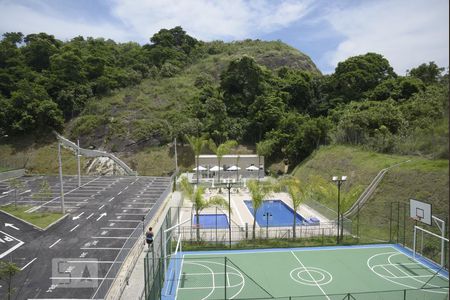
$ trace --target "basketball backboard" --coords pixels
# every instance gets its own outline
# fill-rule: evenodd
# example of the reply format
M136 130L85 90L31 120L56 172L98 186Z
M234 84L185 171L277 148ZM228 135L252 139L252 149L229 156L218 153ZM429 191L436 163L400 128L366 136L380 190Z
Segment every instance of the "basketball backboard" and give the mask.
M410 217L416 220L426 224L428 225L432 225L432 208L431 204L420 201L414 199L410 199Z

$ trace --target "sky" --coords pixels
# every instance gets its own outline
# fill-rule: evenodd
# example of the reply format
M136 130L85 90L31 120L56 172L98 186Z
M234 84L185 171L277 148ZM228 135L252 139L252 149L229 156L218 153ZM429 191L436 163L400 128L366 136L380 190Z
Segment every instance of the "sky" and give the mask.
M68 40L79 35L86 36L110 38L118 42L134 41L143 44L148 43L151 36L162 28L172 28L179 25L190 35L203 41L220 40L229 41L247 39L280 40L298 49L311 57L319 69L326 74L333 72L338 62L352 56L373 52L381 54L388 59L398 75L405 75L408 70L421 64L433 61L446 69L449 65L449 0L443 0L181 0L0 0L0 33L20 31L25 34L44 32L51 34L62 40Z

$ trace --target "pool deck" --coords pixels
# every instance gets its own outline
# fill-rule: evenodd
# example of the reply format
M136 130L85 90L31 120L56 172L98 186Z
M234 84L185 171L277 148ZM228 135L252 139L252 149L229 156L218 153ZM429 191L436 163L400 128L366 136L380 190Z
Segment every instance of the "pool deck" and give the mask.
M232 211L231 216L231 223L235 226L245 226L245 223L249 224L253 224L253 217L250 211L245 204L243 200L250 200L251 198L249 194L240 188L239 192L231 193L231 207ZM321 223L327 223L331 221L308 206L302 203L297 211L301 216L307 219L311 217L315 217L319 219ZM271 197L267 200L282 200L286 205L292 209L291 199L287 193L273 193ZM216 212L216 208L209 208L202 210L202 214L224 213L228 216L228 211L224 208L220 209ZM219 194L207 191L206 198L217 195L220 195L228 201L228 193L224 188L223 193ZM188 208L183 210L182 214L185 216L180 219L184 220L190 215L190 211ZM188 201L184 201L186 206L190 206L193 204ZM255 225L259 228L258 224Z

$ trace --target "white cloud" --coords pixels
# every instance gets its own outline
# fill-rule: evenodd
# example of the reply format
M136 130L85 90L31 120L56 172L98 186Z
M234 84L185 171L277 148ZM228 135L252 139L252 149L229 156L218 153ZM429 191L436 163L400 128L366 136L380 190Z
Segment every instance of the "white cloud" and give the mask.
M162 28L171 28L179 24L191 35L202 40L223 39L239 39L252 37L259 33L268 33L287 26L303 17L308 11L310 0L299 1L287 0L283 1L259 0L254 1L234 0L223 1L219 0L151 0L114 0L113 15L142 36L149 37Z
M334 68L340 62L351 56L373 52L380 53L388 59L398 74L404 75L407 70L425 62L434 61L440 66L448 67L449 63L448 57L449 53L449 29L448 0L406 0L394 1L385 0L381 1L364 2L360 5L350 8L333 10L326 18L337 32L345 37L335 50L325 54L324 58L328 60L328 64Z
M69 39L79 35L97 37L111 38L117 41L128 41L131 37L130 33L123 29L111 23L98 23L94 21L90 21L79 18L69 17L53 10L52 8L42 3L39 3L39 9L32 9L31 7L19 4L12 1L0 2L0 30L2 33L7 32L15 32L19 31L25 34L40 32L44 32L52 34L61 39Z

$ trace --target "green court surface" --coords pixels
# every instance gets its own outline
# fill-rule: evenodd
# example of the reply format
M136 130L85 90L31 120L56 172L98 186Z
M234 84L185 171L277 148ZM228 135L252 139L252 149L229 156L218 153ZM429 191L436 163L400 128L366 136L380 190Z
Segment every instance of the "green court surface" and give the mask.
M438 271L439 267L421 258L412 259L410 251L396 245L372 245L366 246L278 249L211 252L190 252L171 259L166 283L162 292L162 299L198 300L203 299L405 299L448 299L448 271Z

